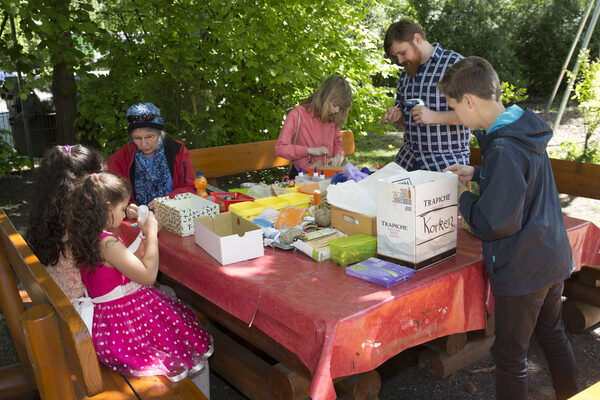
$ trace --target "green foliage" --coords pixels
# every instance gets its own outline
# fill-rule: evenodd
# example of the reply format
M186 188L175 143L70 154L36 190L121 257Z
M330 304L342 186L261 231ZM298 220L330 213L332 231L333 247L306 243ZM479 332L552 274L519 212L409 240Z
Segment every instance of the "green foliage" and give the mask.
M526 100L528 97L527 93L527 89L523 88L518 88L511 84L507 82L501 82L501 94L502 102L505 104L517 103Z
M560 144L558 150L549 152L551 158L555 158L573 161L589 163L600 164L600 143L592 141L593 142L588 143L587 149L580 144L572 140L568 140Z
M60 63L67 63L72 66L73 71L79 72L90 68L87 62L102 35L92 17L93 7L84 0L79 1L61 0L30 0L26 1L12 0L0 0L0 9L6 12L6 16L14 17L17 40L13 38L8 21L0 39L0 69L11 72L18 71L24 74L24 83L21 95L24 99L32 89L49 85L52 81L53 67Z
M588 150L593 152L598 149L591 148L589 143L591 138L600 124L600 63L598 60L591 62L589 60L589 49L580 54L578 59L579 67L579 71L575 83L574 94L572 98L578 100L578 109L584 114L585 140L583 148L583 157L588 159ZM571 79L573 75L569 73Z
M27 158L20 155L17 152L8 142L7 143L2 135L11 133L7 131L0 131L0 178L14 171L17 171L30 164Z
M138 0L134 4L127 1L107 1L103 7L104 30L112 32L101 50L104 56L97 64L109 72L104 75L83 74L79 83L79 121L83 134L98 141L108 154L125 141L125 112L128 106L139 101L151 101L159 107L165 118L166 130L193 148L271 139L277 137L287 111L315 90L325 78L335 73L344 75L352 85L354 100L347 127L357 133L383 129L378 124L387 96L385 89L372 87L371 74L391 74L396 71L378 52L375 44L379 39L361 23L371 1L347 1L327 2L299 1L267 2L244 0L223 3L213 0L202 2L180 1L175 8L167 1Z

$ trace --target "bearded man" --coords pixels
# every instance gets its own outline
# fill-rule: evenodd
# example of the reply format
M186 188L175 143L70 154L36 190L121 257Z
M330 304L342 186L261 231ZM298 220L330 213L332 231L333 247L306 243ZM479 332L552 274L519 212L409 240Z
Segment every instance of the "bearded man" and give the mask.
M399 79L396 92L396 100L393 107L388 108L382 120L389 121L404 127L404 142L397 155L395 160L400 166L409 171L422 169L426 170L441 171L448 166L455 164L468 165L470 156L469 143L470 130L461 124L456 114L449 106L446 98L438 89L438 83L444 75L447 69L463 58L460 54L443 48L437 43L429 43L422 28L417 23L404 19L391 25L387 30L384 41L384 50L389 57L397 61L404 68Z

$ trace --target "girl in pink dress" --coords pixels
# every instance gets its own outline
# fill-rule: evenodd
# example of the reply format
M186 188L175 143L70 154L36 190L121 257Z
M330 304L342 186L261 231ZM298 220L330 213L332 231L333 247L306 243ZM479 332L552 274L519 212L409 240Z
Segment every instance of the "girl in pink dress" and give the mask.
M202 327L192 311L177 299L170 297L151 286L155 281L158 270L158 255L157 222L151 211L145 221L138 221L146 238L146 250L141 259L132 254L115 233L125 215L125 211L130 195L128 184L117 175L107 172L87 175L71 192L68 199L67 224L68 245L75 261L81 269L81 277L89 296L87 304L93 315L87 322L99 361L123 375L138 376L164 375L176 382L207 367L207 358L212 352L211 337ZM87 313L85 306L81 316L85 322Z
M101 171L104 163L102 156L96 151L83 145L56 145L47 150L35 176L35 191L32 195L28 230L26 236L29 245L48 272L72 303L84 294L84 286L81 281L80 274L65 246L65 219L66 197L79 178L88 174Z

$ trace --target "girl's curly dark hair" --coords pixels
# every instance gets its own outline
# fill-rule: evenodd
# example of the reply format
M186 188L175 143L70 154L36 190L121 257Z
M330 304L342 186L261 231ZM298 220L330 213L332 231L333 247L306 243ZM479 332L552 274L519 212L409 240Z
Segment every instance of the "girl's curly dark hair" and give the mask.
M66 221L67 245L72 254L77 266L81 268L89 266L93 269L102 263L99 238L103 231L111 221L112 216L111 209L118 204L129 199L130 195L130 188L128 183L122 178L115 174L108 172L103 172L96 174L91 174L84 177L70 192L67 200Z
M64 253L65 216L64 212L66 195L71 190L78 178L86 174L102 171L104 160L102 155L96 151L82 145L67 146L57 145L47 150L36 174L34 189L31 198L31 208L29 220L29 227L26 234L26 240L43 265L55 265L58 261L60 255Z

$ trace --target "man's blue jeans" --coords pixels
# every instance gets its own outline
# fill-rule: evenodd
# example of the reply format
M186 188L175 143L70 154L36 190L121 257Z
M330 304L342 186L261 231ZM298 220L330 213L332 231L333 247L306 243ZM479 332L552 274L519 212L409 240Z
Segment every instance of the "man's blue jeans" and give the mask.
M531 336L534 335L548 362L555 392L557 399L565 399L579 392L577 366L571 346L566 336L561 317L562 311L561 297L563 289L562 281L535 292L521 296L495 296L495 341L491 349L491 353L496 363L496 400L526 400L528 391L527 356Z

